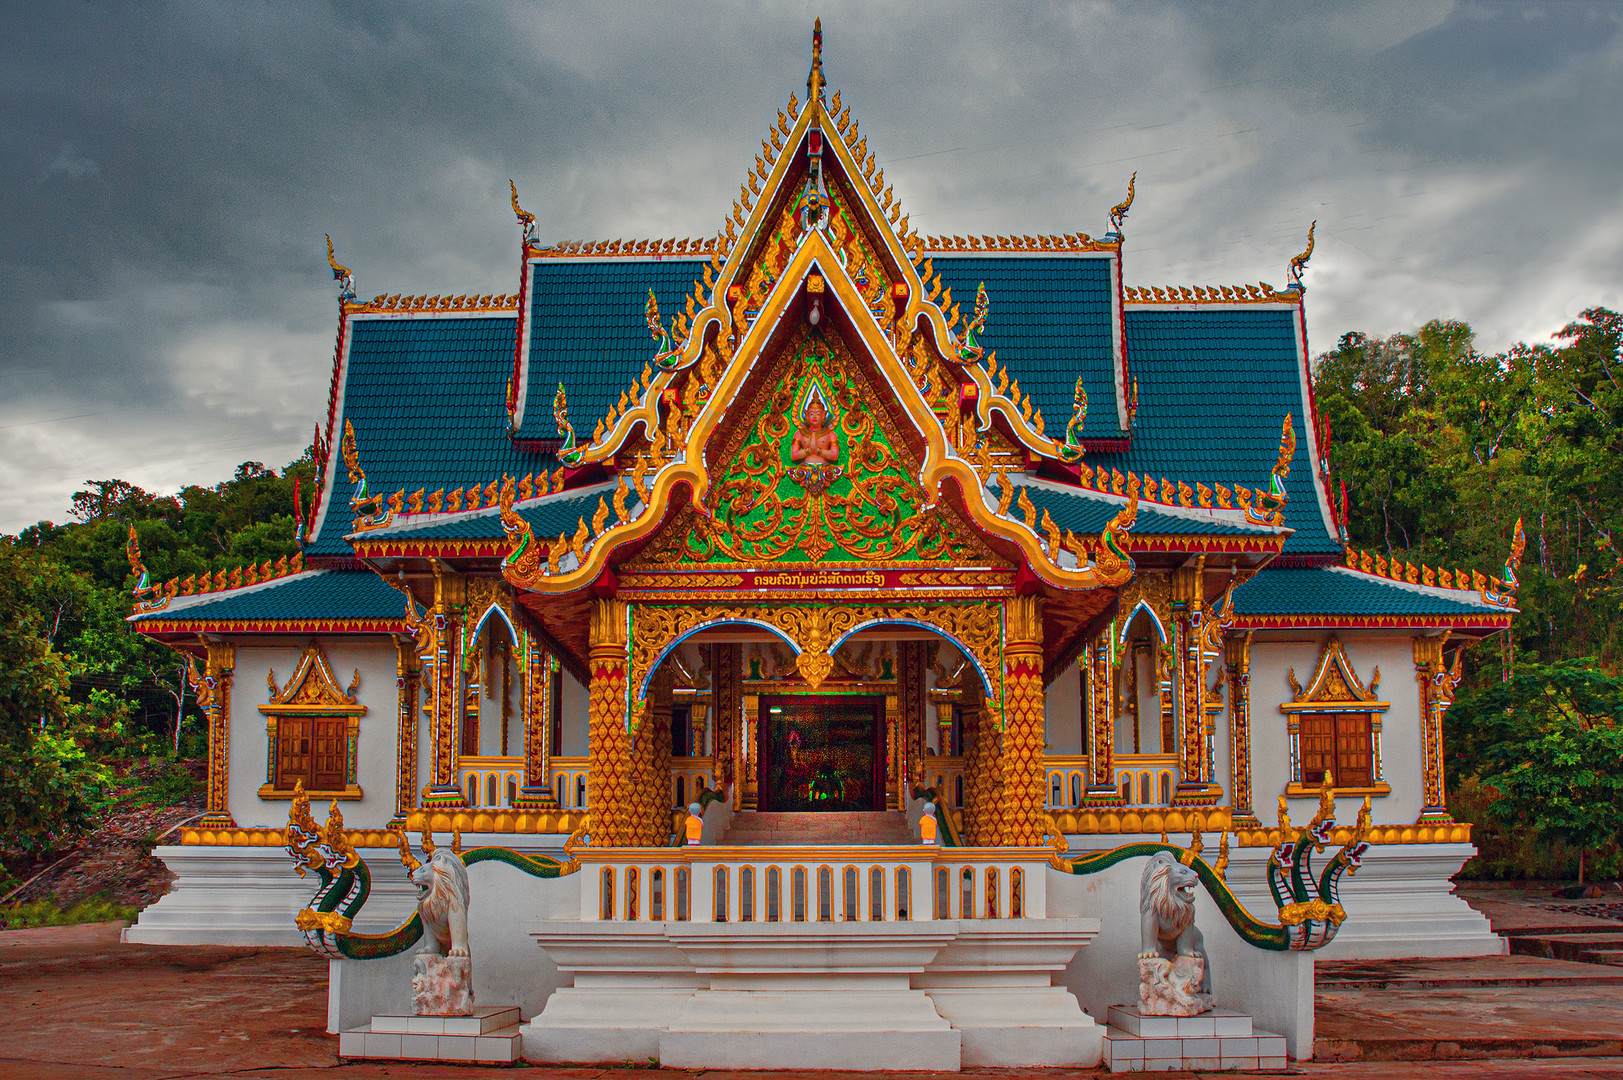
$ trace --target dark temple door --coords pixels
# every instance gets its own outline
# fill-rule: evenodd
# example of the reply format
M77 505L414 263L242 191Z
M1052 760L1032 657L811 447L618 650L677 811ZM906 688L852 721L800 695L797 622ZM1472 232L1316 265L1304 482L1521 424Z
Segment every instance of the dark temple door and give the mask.
M758 724L761 762L758 803L762 811L867 811L884 809L883 697L861 696L780 696L760 698Z

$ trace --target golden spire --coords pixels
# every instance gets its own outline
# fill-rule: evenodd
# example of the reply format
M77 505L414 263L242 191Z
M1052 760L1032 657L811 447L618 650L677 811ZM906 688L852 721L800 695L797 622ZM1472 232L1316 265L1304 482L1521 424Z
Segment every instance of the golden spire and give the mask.
M808 101L821 100L825 83L822 68L822 32L820 17L815 20L814 26L811 68L807 80Z

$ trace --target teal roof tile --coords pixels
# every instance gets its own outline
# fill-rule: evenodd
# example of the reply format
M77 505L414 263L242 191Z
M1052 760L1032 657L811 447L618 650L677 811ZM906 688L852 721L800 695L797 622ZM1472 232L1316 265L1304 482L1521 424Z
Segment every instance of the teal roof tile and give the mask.
M1509 609L1495 607L1476 600L1460 599L1429 589L1392 582L1343 567L1265 569L1234 591L1234 611L1239 615L1458 615L1509 614Z
M553 440L561 437L554 420L553 401L559 382L565 385L570 421L581 441L588 439L595 425L652 359L656 346L648 331L644 315L648 289L653 288L665 324L684 307L686 296L703 273L705 260L675 259L542 259L533 266L528 312L530 338L523 419L516 438Z
M976 257L939 256L932 262L967 321L972 314L979 285L984 281L990 306L986 327L979 335L980 343L997 357L1041 411L1048 431L1062 433L1072 414L1075 382L1082 375L1090 403L1083 436L1090 438L1120 438L1123 434L1116 408L1112 322L1113 314L1112 257Z
M507 431L506 389L512 370L516 317L487 316L463 318L351 318L342 409L333 439L337 442L346 419L354 425L360 461L373 494L459 488L509 475L524 476L557 468L553 454L516 451ZM352 489L335 447L331 506L307 553L314 556L350 554L344 535L350 528L349 498Z
M137 625L155 620L292 620L395 619L404 616L404 597L371 571L310 570L266 583L192 597L177 597L163 610L130 616L130 621Z
M1292 417L1298 443L1287 485L1286 525L1296 531L1283 546L1286 554L1338 554L1342 547L1328 533L1313 481L1312 446L1307 436L1295 312L1274 308L1172 310L1128 308L1125 316L1129 371L1139 384L1139 409L1129 451L1088 453L1085 460L1091 465L1177 481L1234 484L1267 490L1278 450L1281 425L1287 411Z

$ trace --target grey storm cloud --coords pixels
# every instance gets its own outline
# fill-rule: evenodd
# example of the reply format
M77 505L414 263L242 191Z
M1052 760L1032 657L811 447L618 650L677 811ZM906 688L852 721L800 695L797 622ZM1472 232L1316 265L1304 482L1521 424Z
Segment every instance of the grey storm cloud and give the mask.
M854 111L913 222L923 233L1098 232L1134 170L1140 179L1124 257L1130 284L1283 282L1285 265L1316 218L1319 244L1308 277L1309 338L1321 350L1349 329L1388 334L1439 316L1469 320L1486 350L1546 337L1588 305L1623 306L1623 206L1616 197L1623 138L1623 15L1610 3L889 3L464 5L173 3L123 6L9 3L0 60L0 530L61 517L83 481L118 476L160 491L223 478L243 459L277 466L299 455L324 407L337 317L321 236L330 232L363 293L508 292L517 286L517 234L505 190L512 177L546 240L714 234L772 117L804 82L813 16L824 18L826 74Z

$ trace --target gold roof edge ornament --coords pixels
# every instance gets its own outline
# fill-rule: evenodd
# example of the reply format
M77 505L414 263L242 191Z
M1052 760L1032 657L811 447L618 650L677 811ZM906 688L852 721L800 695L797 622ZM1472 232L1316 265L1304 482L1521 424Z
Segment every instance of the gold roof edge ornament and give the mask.
M334 246L330 234L325 234L328 264L331 270L333 280L339 283L338 299L340 303L352 301L356 295L354 285L354 275L349 268L336 262L334 256Z
M822 55L823 35L820 16L814 22L811 66L806 83L809 102L819 102L823 101L825 84L823 73Z
M1288 290L1281 292L1265 281L1256 284L1213 286L1124 286L1125 303L1148 305L1249 304L1294 303L1300 296Z
M346 416L340 447L350 482L354 485L350 500L351 511L356 516L352 522L352 532L384 527L392 521L394 510L385 505L383 494L371 494L366 475L360 461L357 441L352 422Z
M1305 286L1303 282L1302 275L1315 248L1315 241L1316 219L1310 225L1304 250L1290 260L1287 273L1288 287L1299 295L1305 292Z
M138 578L132 590L134 613L147 613L162 610L177 593L179 588L177 578L162 585L152 584L140 552L137 532L134 524L129 524L126 554L132 573Z

